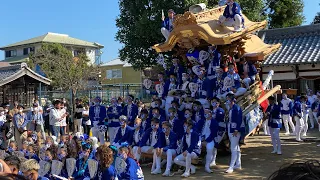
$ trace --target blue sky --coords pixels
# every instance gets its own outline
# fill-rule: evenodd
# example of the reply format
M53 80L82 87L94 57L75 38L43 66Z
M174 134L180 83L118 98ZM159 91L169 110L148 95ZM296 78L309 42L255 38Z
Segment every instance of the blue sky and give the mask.
M56 0L52 1L42 0L9 0L1 2L0 18L1 16L0 37L0 47L13 43L31 38L45 34L49 32L68 34L73 37L93 42L98 42L106 47L103 50L102 60L105 62L117 58L118 54L118 50L122 46L115 39L115 34L117 30L115 23L115 19L119 13L118 2L117 0L93 0L89 1L75 0ZM319 0L304 0L305 6L304 14L306 17L306 24L310 24L314 17L316 12L320 11ZM5 59L2 51L0 54L0 60Z

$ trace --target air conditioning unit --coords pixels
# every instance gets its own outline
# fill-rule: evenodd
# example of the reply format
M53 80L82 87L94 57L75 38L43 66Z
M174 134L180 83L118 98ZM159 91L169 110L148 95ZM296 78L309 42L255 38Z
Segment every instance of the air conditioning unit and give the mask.
M196 14L204 11L205 9L206 11L206 5L203 3L199 3L201 4L192 5L194 6L189 7L189 11L193 13L194 14Z

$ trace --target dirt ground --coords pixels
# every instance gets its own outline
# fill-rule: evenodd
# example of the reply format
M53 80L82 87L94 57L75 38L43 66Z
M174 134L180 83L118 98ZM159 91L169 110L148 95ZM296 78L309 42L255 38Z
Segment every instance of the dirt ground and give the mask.
M235 171L233 174L227 174L223 172L228 168L230 156L220 156L218 152L217 161L217 167L213 168L214 173L210 174L204 172L204 165L198 165L196 173L187 179L213 179L224 180L239 179L246 180L250 179L261 180L265 180L275 171L285 164L300 160L304 161L310 159L320 159L320 147L317 147L317 144L320 144L320 133L315 129L312 130L309 130L307 139L303 142L300 143L296 142L294 136L287 136L281 133L282 151L283 155L277 155L271 154L272 149L271 140L269 136L258 135L249 137L245 140L246 145L242 146L242 170ZM151 180L149 179L157 180L161 178L165 178L160 175L150 175L150 167L143 167L143 170L146 180ZM175 176L166 179L181 179L180 174L176 174ZM166 169L162 169L163 173Z

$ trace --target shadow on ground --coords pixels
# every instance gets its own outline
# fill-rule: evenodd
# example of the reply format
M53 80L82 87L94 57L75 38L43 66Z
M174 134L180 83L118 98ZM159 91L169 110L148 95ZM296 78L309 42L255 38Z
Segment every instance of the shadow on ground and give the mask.
M320 155L319 153L320 147L315 146L320 142L319 138L320 134L317 130L309 130L307 141L299 143L295 141L295 136L285 136L282 132L281 136L282 148L282 155L271 154L272 148L270 137L261 135L255 136L250 137L246 139L246 145L242 146L242 170L236 171L232 174L225 174L224 172L228 167L230 156L217 156L217 167L213 168L214 173L210 174L204 172L204 165L199 165L196 174L187 179L214 179L223 180L240 179L245 180L250 179L261 180L266 179L275 171L285 164L291 163L299 160L304 161L312 159L320 159ZM147 180L151 179L155 180L165 178L160 175L150 175L150 168L146 167L143 167L145 178ZM166 179L181 179L180 175L176 175Z

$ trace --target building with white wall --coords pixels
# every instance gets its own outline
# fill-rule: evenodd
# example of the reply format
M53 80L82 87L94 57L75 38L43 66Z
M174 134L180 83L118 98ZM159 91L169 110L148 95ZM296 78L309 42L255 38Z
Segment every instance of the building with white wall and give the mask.
M306 92L306 83L312 91L320 90L320 24L311 25L294 27L260 31L259 36L265 39L265 43L272 44L282 43L282 46L279 51L271 55L263 62L262 75L264 80L267 76L269 71L274 70L273 80L275 85L279 84L284 89L297 89L299 93Z
M75 57L80 53L85 53L92 63L101 64L101 49L105 47L97 43L90 42L74 38L66 34L50 33L37 37L19 42L2 47L0 49L1 50L5 51L5 56L3 62L7 62L11 64L18 64L24 62L28 59L30 53L35 51L40 48L42 43L58 43L63 45L67 48L70 49Z

